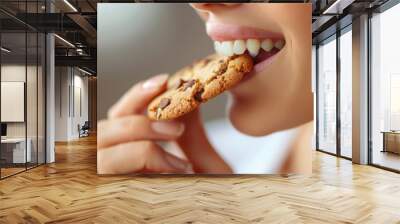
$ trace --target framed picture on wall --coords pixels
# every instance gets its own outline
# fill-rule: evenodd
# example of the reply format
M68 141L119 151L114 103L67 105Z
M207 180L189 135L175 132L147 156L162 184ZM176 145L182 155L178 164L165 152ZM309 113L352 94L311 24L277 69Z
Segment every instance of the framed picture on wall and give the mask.
M1 122L24 122L24 115L25 89L25 82L1 82Z

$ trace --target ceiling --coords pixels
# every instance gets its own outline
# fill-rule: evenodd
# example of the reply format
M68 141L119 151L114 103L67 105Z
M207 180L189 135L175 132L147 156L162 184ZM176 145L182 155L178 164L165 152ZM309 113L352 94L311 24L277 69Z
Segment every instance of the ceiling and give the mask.
M25 49L25 40L24 35L25 31L33 32L55 32L60 38L55 38L56 50L56 65L82 66L96 72L97 36L97 3L110 2L137 2L139 1L97 0L47 0L47 5L45 0L0 0L0 22L2 33L2 45L12 49L15 55L24 55ZM351 24L351 16L364 11L379 6L388 0L313 0L297 1L271 0L268 2L311 2L313 10L312 24L313 28L313 38L314 42L331 34L328 32L335 32L335 25L340 20L348 16ZM27 50L29 59L31 53L35 53L36 45L28 40Z
M358 17L360 14L364 13L373 12L381 6L390 1L398 1L396 0L314 0L313 3L313 17L312 30L313 44L316 44L331 36L340 30L351 24L354 17Z
M96 74L96 56L97 32L96 34L97 23L96 10L98 1L94 0L47 0L47 5L45 0L0 0L0 24L2 32L2 46L13 51L6 54L2 51L2 59L15 62L25 60L25 54L28 59L36 60L36 53L42 45L37 48L36 39L32 40L38 33L49 32L53 32L57 34L55 41L56 65L78 66ZM25 32L29 34L25 39Z

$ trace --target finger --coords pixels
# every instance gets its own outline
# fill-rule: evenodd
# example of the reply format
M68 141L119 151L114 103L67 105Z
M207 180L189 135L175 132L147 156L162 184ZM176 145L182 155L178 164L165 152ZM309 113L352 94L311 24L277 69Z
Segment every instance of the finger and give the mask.
M188 159L193 166L193 170L197 173L210 173L223 174L232 173L232 171L228 164L224 161L216 151L208 140L204 127L201 120L199 110L196 110L178 119L179 121L184 123L185 127L185 131L176 141L185 154Z
M125 93L119 101L109 110L108 115L109 118L114 118L134 114L138 114L142 112L153 98L158 95L166 89L166 85L168 77L168 74L162 74L153 77L143 82L141 82L133 86L129 91Z
M175 139L181 135L184 131L184 127L183 123L178 122L174 121L151 121L143 115L131 115L124 117L118 118L111 120L100 121L98 124L98 134L97 143L99 148L107 147L123 143L140 140L171 140Z
M178 158L166 152L158 145L150 141L138 141L136 142L126 143L104 149L97 152L97 169L99 174L124 174L144 172L153 173L192 173L191 166L188 162Z

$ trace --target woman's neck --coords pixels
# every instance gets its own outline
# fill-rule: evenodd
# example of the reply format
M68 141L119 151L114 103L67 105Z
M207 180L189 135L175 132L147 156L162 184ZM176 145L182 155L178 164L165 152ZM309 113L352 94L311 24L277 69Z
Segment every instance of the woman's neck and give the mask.
M290 173L297 174L304 174L308 175L312 173L312 141L313 125L313 121L301 125L296 129L298 129L296 134L289 146L290 147L288 156L286 158L279 171L279 173L290 174Z

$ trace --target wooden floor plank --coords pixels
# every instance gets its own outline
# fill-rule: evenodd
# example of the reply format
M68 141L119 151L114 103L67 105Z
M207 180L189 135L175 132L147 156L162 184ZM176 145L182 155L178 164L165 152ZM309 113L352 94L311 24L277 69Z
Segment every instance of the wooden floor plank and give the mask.
M347 160L341 159L318 152L314 154L313 173L311 177L297 176L250 175L230 176L173 176L113 176L105 177L96 175L96 138L91 137L68 143L56 144L56 163L42 166L0 181L0 223L180 223L400 223L400 175L369 166L356 165Z

